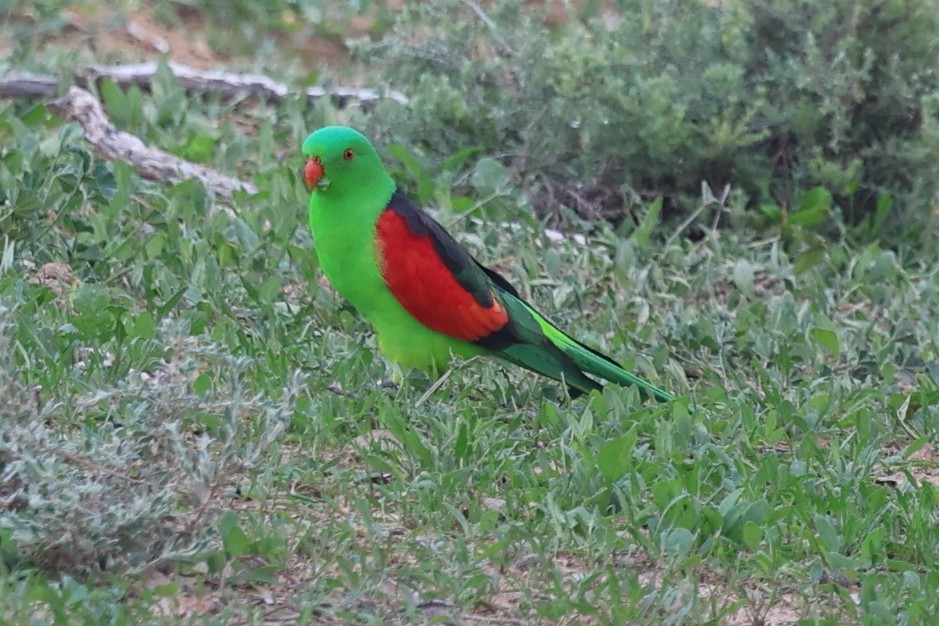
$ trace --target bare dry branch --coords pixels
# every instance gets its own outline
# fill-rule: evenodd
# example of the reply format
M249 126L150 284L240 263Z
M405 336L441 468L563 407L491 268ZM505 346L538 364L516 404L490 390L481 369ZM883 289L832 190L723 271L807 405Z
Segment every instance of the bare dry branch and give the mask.
M86 138L94 150L109 160L121 160L131 165L145 178L161 182L197 179L223 201L231 202L235 191L243 191L249 194L257 194L257 188L252 184L220 173L214 170L185 160L162 150L148 146L137 136L119 130L111 123L99 101L87 90L73 85L64 96L48 103L49 109L61 117L78 122L84 129Z
M34 99L56 95L58 88L58 79L52 76L27 73L11 73L0 78L0 98L21 99Z
M393 90L382 93L373 89L337 86L330 88L315 86L299 91L263 75L197 69L174 61L167 61L167 65L183 88L190 92L207 93L218 93L227 98L246 94L268 102L278 103L293 93L303 93L311 102L324 97L333 97L341 108L351 101L358 101L365 105L373 104L385 97L405 105L409 100L403 93ZM75 83L84 87L102 80L110 80L123 87L135 86L148 90L159 67L157 62L129 65L92 65L78 71ZM0 78L0 98L35 98L53 96L59 91L59 81L54 76L23 73L11 73Z
M297 90L263 75L196 69L173 61L167 61L168 66L182 87L189 91L218 93L226 97L234 97L245 93L269 102L278 103ZM156 62L131 65L94 65L79 71L78 78L84 85L106 79L125 87L133 85L148 89L159 66ZM340 106L351 99L368 105L385 97L403 104L408 102L407 96L397 91L389 91L383 95L372 89L337 86L333 88L311 87L302 91L310 101L329 96L337 99Z
M109 160L122 160L134 167L143 177L160 182L198 179L223 202L230 203L235 192L240 190L250 194L258 193L255 186L206 167L187 161L160 149L147 146L140 138L117 129L108 118L101 104L93 94L80 86L72 86L62 97L48 103L49 109L64 118L78 122L84 128L86 139L96 152ZM182 87L188 91L218 93L227 98L247 95L269 102L279 102L297 91L264 75L201 70L168 60L168 66ZM110 80L123 87L135 86L149 90L160 64L154 62L130 65L93 65L79 71L75 79L78 84L86 87L104 80ZM0 78L0 98L39 99L55 96L61 88L60 81L54 76L25 73L10 73ZM334 97L340 107L352 100L368 105L386 97L406 105L408 99L400 92L392 91L382 94L372 89L311 87L301 91L309 101L324 97Z

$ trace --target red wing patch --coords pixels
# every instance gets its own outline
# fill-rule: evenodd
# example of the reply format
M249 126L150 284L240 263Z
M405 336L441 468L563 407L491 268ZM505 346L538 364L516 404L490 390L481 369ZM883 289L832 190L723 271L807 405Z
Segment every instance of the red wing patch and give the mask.
M417 236L411 232L404 218L395 211L385 210L377 221L377 237L381 261L381 270L387 286L406 310L425 326L453 338L469 341L477 341L502 328L508 320L508 315L494 296L491 307L485 308L460 284L438 255L429 235Z

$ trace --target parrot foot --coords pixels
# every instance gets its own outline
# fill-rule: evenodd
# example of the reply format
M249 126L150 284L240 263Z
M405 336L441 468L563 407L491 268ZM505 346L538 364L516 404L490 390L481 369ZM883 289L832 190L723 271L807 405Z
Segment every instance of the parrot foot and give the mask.
M342 389L341 385L337 383L332 383L325 389L335 394L345 396L354 399L358 399L358 394L354 392L348 391Z

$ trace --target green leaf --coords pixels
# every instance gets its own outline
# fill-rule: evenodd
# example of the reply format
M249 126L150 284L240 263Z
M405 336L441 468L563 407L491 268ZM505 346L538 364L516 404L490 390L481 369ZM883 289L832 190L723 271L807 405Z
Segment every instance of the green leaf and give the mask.
M830 517L825 515L814 515L814 521L818 538L822 545L830 552L839 552L842 545L842 540L835 529Z
M188 288L188 285L183 285L164 302L161 306L156 309L156 318L164 318L174 309Z
M110 301L108 289L100 285L87 283L80 286L75 293L72 302L75 314L69 319L81 333L95 337L108 335L112 332L114 319L109 311Z
M15 255L16 241L4 237L3 244L3 251L1 256L0 254L0 275L1 275L12 269L14 261Z
M251 548L251 542L238 524L237 514L232 511L227 511L220 519L218 525L221 538L225 549L229 556L233 558L249 553Z
M451 199L450 211L454 213L462 213L467 211L474 207L476 203L472 198L464 196L456 197Z
M714 506L704 506L699 512L699 525L697 529L702 536L710 536L721 530L724 524L722 515Z
M161 585L153 586L150 590L155 596L168 598L176 596L179 592L180 588L180 583L177 581L172 581Z
M897 262L896 255L891 249L880 253L870 266L867 273L868 277L872 279L881 279L895 276L897 272Z
M745 522L741 531L741 540L747 548L754 551L758 549L763 538L763 530L759 525L751 521Z
M726 518L730 512L736 505L743 493L743 489L736 489L725 496L717 507L720 514Z
M225 566L228 560L224 550L217 550L205 555L204 558L209 573L216 574L220 572Z
M739 259L736 263L733 270L733 280L736 287L745 294L750 295L754 295L754 284L755 268L747 259Z
M119 128L127 128L131 119L129 101L122 89L111 80L106 79L101 81L99 88L102 99L108 114L115 125Z
M43 104L37 104L24 113L20 118L20 121L25 125L31 127L37 127L42 125L48 117L49 113L46 106Z
M252 583L269 584L274 583L278 574L281 573L282 568L278 565L264 565L251 569L244 577L244 581Z
M101 196L107 200L111 200L116 194L118 190L117 183L110 167L107 162L103 160L98 160L95 164L94 170L92 172L92 176L96 183Z
M401 163L407 176L413 181L419 184L426 178L423 167L418 159L404 146L391 144L386 146L386 150Z
M213 378L210 372L203 372L192 383L193 392L200 396L204 396L212 389L213 383Z
M220 536L224 537L226 535L230 532L232 528L238 525L238 519L237 514L233 511L226 511L218 520L217 524Z
M130 336L148 339L152 337L154 332L155 326L154 320L149 312L145 310L136 316L134 318L127 330Z
M280 277L276 275L272 275L258 288L258 301L265 303L272 303L278 300L281 287L281 281Z
M633 461L632 457L638 436L638 431L633 429L623 436L606 442L600 449L597 455L597 465L604 478L611 483L622 477L629 469Z
M654 230L659 223L663 204L662 197L655 199L649 206L647 212L639 225L634 232L630 235L629 239L635 243L638 248L643 249L647 249L651 243L651 237Z
M553 278L557 277L561 274L562 268L561 259L559 253L553 248L549 248L545 254L544 259L544 263L547 274Z
M204 134L193 134L188 140L181 152L182 157L195 162L205 162L211 159L215 152L216 140L211 136Z
M815 226L822 223L827 219L832 200L831 194L824 187L817 187L805 193L802 197L796 210L789 214L787 220L787 225L797 225L807 227Z
M781 209L777 204L765 203L758 206L758 210L771 224L776 225L781 224L783 217L783 213Z
M823 347L829 351L836 359L840 357L841 351L840 343L837 333L831 330L818 327L813 327L810 331L810 338L815 344Z
M875 211L873 215L873 219L872 228L875 232L881 230L886 222L893 208L894 202L892 194L888 192L883 192L878 195Z
M796 275L801 275L819 265L827 256L827 249L823 246L819 245L811 248L799 254L795 259L793 263L793 270Z
M694 544L694 536L692 532L685 528L673 528L662 535L660 540L661 550L674 556L678 559L683 559L688 555Z
M454 445L454 456L458 459L467 459L470 448L469 439L468 425L464 423L460 425L460 426L455 444Z
M471 179L471 183L478 193L485 196L496 194L508 183L507 169L495 158L485 157L478 161Z
M444 161L440 165L440 169L444 171L456 169L462 166L472 157L484 149L480 146L475 146L461 150Z
M241 218L235 217L232 221L227 230L228 234L241 244L243 250L247 252L252 252L258 248L261 244L261 240L252 228Z

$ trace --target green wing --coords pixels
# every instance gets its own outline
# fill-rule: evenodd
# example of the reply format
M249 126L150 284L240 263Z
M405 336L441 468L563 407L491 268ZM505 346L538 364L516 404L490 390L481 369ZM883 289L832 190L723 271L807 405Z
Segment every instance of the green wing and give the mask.
M586 374L593 375L621 385L633 385L639 388L644 397L652 397L661 402L669 401L673 397L666 392L631 374L607 356L575 340L560 330L520 297L517 291L503 276L479 263L435 220L415 205L401 191L396 191L388 205L388 209L394 211L405 220L409 231L416 236L429 236L439 258L457 281L483 307L489 308L496 297L508 314L509 321L498 330L473 342L510 362L567 384L573 395L600 389L601 385Z

